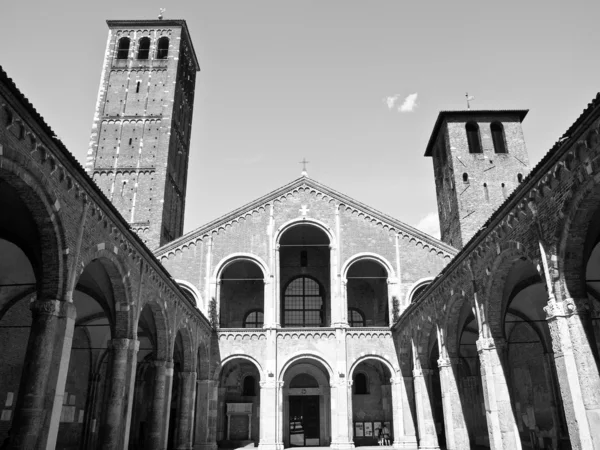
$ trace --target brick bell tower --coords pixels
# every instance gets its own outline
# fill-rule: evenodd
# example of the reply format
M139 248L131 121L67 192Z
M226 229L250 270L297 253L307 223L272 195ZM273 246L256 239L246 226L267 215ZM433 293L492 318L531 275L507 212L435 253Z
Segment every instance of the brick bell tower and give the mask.
M528 110L467 110L465 111L443 111L439 113L425 153L433 160L441 235L441 240L459 249L464 246L523 179L529 170L529 162L521 124Z
M131 226L152 250L182 235L196 73L200 70L186 23L182 20L108 20L109 33L86 165L86 170Z

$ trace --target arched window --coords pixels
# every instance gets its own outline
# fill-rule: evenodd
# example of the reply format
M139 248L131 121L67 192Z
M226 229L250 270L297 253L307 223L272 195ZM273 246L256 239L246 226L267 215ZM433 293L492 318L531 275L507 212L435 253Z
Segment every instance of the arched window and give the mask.
M469 182L469 178L467 173L463 173L463 182L467 183Z
M495 153L507 153L507 150L503 125L499 122L492 122L490 126Z
M364 327L365 325L365 321L364 316L360 310L356 308L349 308L348 315L348 320L350 327Z
M501 183L502 192L503 194L503 196L506 200L507 194L506 187L505 183Z
M246 316L244 320L244 328L263 328L264 319L263 310L255 310L250 312Z
M469 151L471 153L482 153L482 149L480 137L479 127L477 123L473 122L467 122L466 127L467 136Z
M157 54L156 58L159 59L166 59L168 55L169 45L169 38L163 36L163 37L159 38L157 48Z
M487 183L485 183L483 184L485 200L488 202L489 202L489 193Z
M139 40L138 47L137 59L142 60L146 60L149 58L150 42L150 38L148 37L144 37Z
M287 285L284 295L284 301L283 320L284 326L293 327L316 327L324 325L324 301L325 295L324 290L320 284L314 279L305 276L301 276L294 279Z
M354 378L353 382L354 390L354 395L365 395L369 393L368 388L368 381L367 376L363 373L357 373Z
M246 376L243 381L243 386L242 395L245 396L254 396L256 395L256 391L255 387L256 385L255 378L252 376Z
M414 289L410 295L410 303L414 302L425 290L431 283L431 281L425 281L420 283L419 283L415 289L414 287Z
M128 57L129 50L130 46L130 38L126 37L122 37L118 42L117 53L117 59L127 59Z
M517 179L520 184L523 180L523 175L520 173L518 173L517 178Z

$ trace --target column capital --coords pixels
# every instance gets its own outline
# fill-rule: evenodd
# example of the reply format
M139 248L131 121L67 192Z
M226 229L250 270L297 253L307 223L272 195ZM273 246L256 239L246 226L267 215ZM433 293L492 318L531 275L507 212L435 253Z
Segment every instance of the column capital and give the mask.
M589 312L589 307L586 299L567 298L562 301L557 301L551 297L547 304L543 309L545 311L547 320L552 320L559 317L568 317L579 314L584 314Z
M494 339L493 337L489 337L485 338L481 336L476 342L477 349L478 353L489 350L498 349L504 349L507 344L505 339L501 338Z
M67 317L72 319L76 319L76 309L73 303L59 300L36 300L30 303L30 310L32 311L32 315L37 316L44 315L62 317Z
M156 359L151 361L152 365L157 368L163 367L167 368L168 367L167 365L168 361L166 360L160 360Z
M444 368L451 367L452 363L451 359L446 357L440 357L437 361L438 366L440 369Z
M433 374L433 370L431 369L413 369L413 377L424 377L429 376Z
M114 338L109 341L109 348L116 350L129 350L129 349L137 351L139 350L139 342L137 339L121 338Z
M398 376L396 377L391 377L390 379L390 383L393 385L403 384L404 382L404 377Z

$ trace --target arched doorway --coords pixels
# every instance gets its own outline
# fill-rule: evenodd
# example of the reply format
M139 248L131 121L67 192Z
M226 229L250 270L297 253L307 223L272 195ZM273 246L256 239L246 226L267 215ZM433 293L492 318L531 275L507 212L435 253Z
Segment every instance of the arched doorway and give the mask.
M378 445L380 431L385 426L389 431L389 441L388 446L392 444L394 437L392 389L390 382L392 375L387 365L376 359L366 359L358 364L352 374L352 413L353 433L355 446L369 446Z
M262 328L264 320L264 275L258 264L252 261L244 259L234 261L222 271L219 280L220 285L219 294L219 320L221 328Z
M284 327L313 327L328 326L331 320L330 301L330 241L328 235L315 225L300 224L291 227L284 232L279 241L279 253L281 300L281 322Z
M380 327L389 325L388 274L384 266L378 262L368 259L364 259L354 262L349 268L346 275L347 281L348 322L351 327L370 326Z
M283 395L283 439L285 447L306 446L313 447L330 445L331 431L331 405L330 382L328 371L320 362L307 358L296 361L286 370L283 378L284 382Z
M236 358L224 363L219 376L218 398L217 445L223 448L234 448L252 445L257 446L260 438L259 420L260 406L260 372L256 365L250 360L243 358Z

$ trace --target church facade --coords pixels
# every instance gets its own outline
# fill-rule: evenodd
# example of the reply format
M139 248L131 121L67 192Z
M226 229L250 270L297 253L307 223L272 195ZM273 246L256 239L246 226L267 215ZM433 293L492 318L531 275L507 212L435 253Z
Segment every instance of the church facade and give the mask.
M598 222L600 215L600 100L594 100L539 164L530 170L521 125L528 111L441 111L424 154L433 159L442 241L432 237L302 174L299 178L195 230L182 234L195 81L199 66L185 20L108 21L109 33L86 166L82 168L5 73L0 76L0 211L0 401L0 436L10 448L111 449L216 449L253 445L267 449L326 446L343 449L377 444L380 429L389 433L389 444L397 448L600 448L600 259Z

